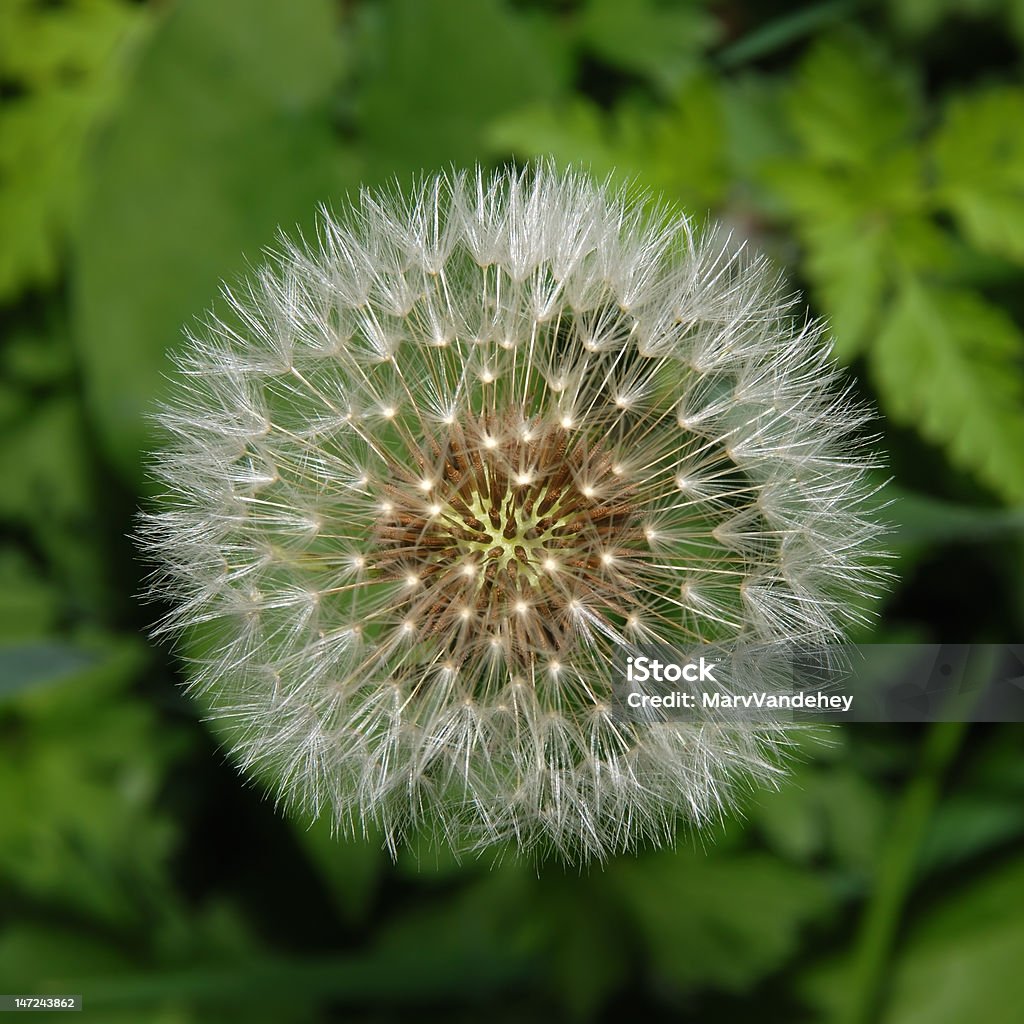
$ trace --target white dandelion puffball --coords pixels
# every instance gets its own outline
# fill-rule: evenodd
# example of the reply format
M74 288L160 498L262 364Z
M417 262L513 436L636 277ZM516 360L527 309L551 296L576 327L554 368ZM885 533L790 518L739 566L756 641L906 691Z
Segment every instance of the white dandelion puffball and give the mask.
M833 364L821 325L800 322L764 262L696 230L685 215L541 163L520 171L457 173L424 179L410 195L366 191L340 219L324 213L317 241L284 248L186 348L173 395L159 417L170 438L154 462L166 492L159 510L143 516L142 543L160 565L154 590L173 607L160 629L184 638L191 688L223 730L240 769L267 781L283 804L308 814L326 813L341 830L379 828L391 849L424 827L459 852L501 842L578 861L671 839L682 820L700 825L722 814L737 783L773 777L782 726L629 719L612 699L616 659L640 643L836 642L881 578L873 548L879 528L866 472L874 463L858 433L867 419Z

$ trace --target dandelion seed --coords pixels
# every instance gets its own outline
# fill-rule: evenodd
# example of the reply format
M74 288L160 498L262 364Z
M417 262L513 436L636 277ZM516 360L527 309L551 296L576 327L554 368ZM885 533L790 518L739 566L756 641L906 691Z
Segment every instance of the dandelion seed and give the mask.
M217 323L180 357L184 374L162 420L172 437L155 462L168 493L166 508L143 517L142 541L161 566L153 589L175 608L160 629L178 635L199 627L215 639L190 665L190 689L226 724L237 763L269 780L285 804L330 815L340 828L378 823L391 850L424 825L459 851L502 841L583 861L647 843L671 842L681 818L700 825L721 813L735 780L771 778L785 730L738 725L710 730L682 722L638 722L615 716L611 674L627 638L676 645L743 640L835 640L858 614L853 597L878 589L877 516L865 475L873 461L856 437L867 416L851 404L819 325L799 325L764 262L697 235L690 220L544 164L520 172L459 174L424 181L413 201L368 193L341 219L325 215L317 245L291 246L235 305L245 332Z

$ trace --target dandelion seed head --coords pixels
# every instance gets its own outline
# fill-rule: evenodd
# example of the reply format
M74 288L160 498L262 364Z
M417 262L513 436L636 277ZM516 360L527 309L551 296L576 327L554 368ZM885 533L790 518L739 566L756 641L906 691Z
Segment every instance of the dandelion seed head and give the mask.
M681 819L700 826L719 815L737 781L773 778L784 728L634 721L615 715L611 681L617 656L641 639L677 646L745 640L825 642L838 639L883 579L874 547L880 528L866 473L874 463L858 434L865 421L831 361L822 325L798 323L767 264L657 205L542 163L522 171L459 173L424 179L410 197L364 191L352 210L324 216L314 244L291 245L232 300L235 316L188 341L176 393L161 414L169 439L155 460L166 504L143 518L142 543L160 565L153 590L174 606L160 630L178 635L200 630L216 639L189 666L191 689L231 731L229 740L239 765L272 781L282 802L357 829L376 822L391 849L423 826L459 851L503 842L580 861L671 840Z

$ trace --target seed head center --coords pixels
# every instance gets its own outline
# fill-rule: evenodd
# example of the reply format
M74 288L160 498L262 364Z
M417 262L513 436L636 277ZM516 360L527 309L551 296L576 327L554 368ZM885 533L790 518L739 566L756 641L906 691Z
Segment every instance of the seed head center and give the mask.
M585 602L592 614L618 614L628 595L620 567L645 546L627 485L611 471L616 461L597 444L573 435L556 422L523 424L521 415L503 420L488 417L452 426L448 434L431 440L409 466L392 465L382 507L387 509L377 528L381 551L377 563L384 578L417 580L417 588L407 588L405 614L419 623L422 635L445 635L454 654L469 649L468 630L504 651L509 659L563 650L574 634L572 617ZM432 481L425 494L422 481Z
M543 564L564 551L569 539L565 534L566 519L558 516L557 506L544 516L538 510L538 506L545 496L543 486L539 491L508 490L496 505L491 502L488 494L473 493L467 496L466 506L471 514L464 517L457 508L449 506L456 529L453 533L457 545L469 560L495 564L507 573L523 574L530 583L538 583L539 571Z

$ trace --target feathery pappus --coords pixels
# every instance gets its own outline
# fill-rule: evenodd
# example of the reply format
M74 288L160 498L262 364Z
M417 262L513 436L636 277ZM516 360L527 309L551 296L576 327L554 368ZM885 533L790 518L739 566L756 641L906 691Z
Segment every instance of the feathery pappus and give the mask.
M173 395L159 416L169 439L154 460L165 498L141 523L142 546L159 564L152 589L173 608L158 630L185 637L190 689L223 726L238 766L268 782L283 804L330 817L342 830L378 825L391 849L424 827L459 851L501 842L581 861L672 839L681 819L700 825L722 814L737 783L772 779L784 727L629 720L613 707L614 659L645 641L673 645L836 641L885 579L877 557L878 503L866 475L876 462L860 432L869 418L832 360L823 324L801 321L769 265L655 201L540 162L523 170L453 173L424 178L410 194L364 190L349 210L323 216L314 242L288 243L243 289L227 292L231 312L188 339Z

